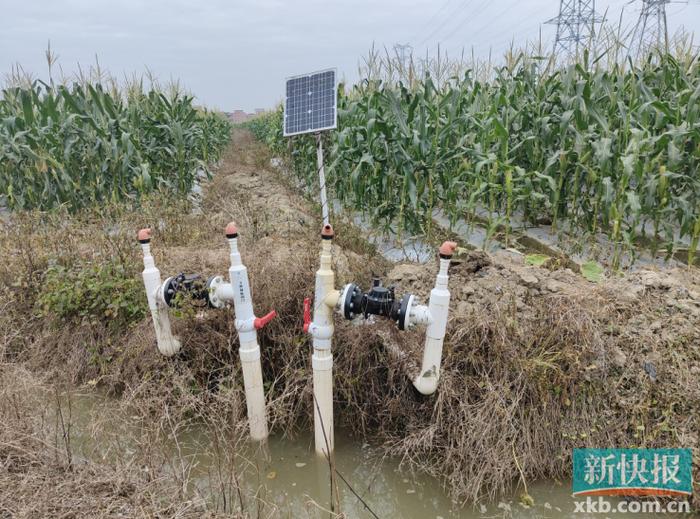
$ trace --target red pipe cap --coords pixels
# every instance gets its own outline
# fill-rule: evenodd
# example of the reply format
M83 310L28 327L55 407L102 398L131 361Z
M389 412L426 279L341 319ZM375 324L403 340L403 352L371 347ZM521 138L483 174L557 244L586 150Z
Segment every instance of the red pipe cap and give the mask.
M323 226L323 228L321 234L322 239L333 239L334 237L334 232L333 227L329 224L327 224Z
M275 318L277 316L275 309L264 316L254 320L254 326L257 331L262 328Z
M137 236L138 241L143 244L148 243L150 242L151 236L151 229L149 228L144 228L140 230L139 229Z
M237 237L238 235L237 228L235 222L231 221L233 222L228 223L225 229L225 234L227 238L232 239Z
M447 259L452 257L455 252L457 247L457 243L452 241L445 241L439 248L439 253L440 257Z

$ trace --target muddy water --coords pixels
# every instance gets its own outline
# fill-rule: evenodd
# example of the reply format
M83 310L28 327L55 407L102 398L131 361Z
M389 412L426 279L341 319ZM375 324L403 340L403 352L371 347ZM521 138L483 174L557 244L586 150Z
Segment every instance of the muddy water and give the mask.
M527 507L520 501L521 489L511 496L504 496L492 503L462 506L452 501L435 478L402 470L398 459L384 458L369 444L352 438L341 430L336 432L335 464L341 477L337 482L340 494L340 509L350 518L454 519L461 518L570 518L595 517L575 512L569 482L541 482L530 485L529 492L535 504ZM229 487L228 501L234 500L236 509L242 499L244 510L260 510L260 517L329 517L331 506L328 463L314 454L313 437L310 431L291 438L271 437L265 447L256 447L248 443L237 446L235 473L241 489L240 495ZM139 428L131 423L129 413L112 400L93 393L71 395L73 432L72 439L75 456L99 462L116 456L124 463L137 449ZM222 508L221 457L217 455L209 432L203 425L194 425L163 438L159 447L170 459L165 464L165 471L188 473L190 493L208 503L211 508ZM118 455L113 440L119 437ZM223 471L231 474L230 467L223 467ZM95 421L101 421L100 427L94 428Z

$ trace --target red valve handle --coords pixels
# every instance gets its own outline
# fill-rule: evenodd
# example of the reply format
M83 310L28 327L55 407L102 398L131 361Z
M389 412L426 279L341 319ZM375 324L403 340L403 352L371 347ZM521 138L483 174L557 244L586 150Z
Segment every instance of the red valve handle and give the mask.
M254 322L254 326L257 331L265 326L277 316L276 312L277 311L273 310L264 316L259 318L255 318Z
M309 327L311 323L311 299L307 297L304 299L303 322L304 322L303 327L303 331L308 334Z

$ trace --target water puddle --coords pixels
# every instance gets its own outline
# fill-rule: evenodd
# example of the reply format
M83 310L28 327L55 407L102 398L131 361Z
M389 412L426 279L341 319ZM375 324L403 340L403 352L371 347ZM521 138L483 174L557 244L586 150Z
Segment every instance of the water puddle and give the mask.
M170 458L164 470L186 473L189 479L188 490L208 503L210 507L221 509L225 500L234 509L243 509L259 517L329 517L331 502L328 462L314 453L311 430L291 438L272 436L264 449L246 442L236 446L214 445L211 432L205 426L193 424L156 442ZM520 501L521 490L513 496L506 496L493 503L463 506L451 500L436 478L401 469L398 459L382 457L377 449L352 437L341 429L336 434L335 465L340 476L337 481L341 511L351 518L454 519L482 519L498 517L522 519L531 518L579 518L588 516L576 512L570 492L570 482L543 482L532 484L528 490L535 502L528 507ZM72 439L75 456L99 462L117 455L114 444L105 440L106 436L119 437L119 448L126 459L137 450L139 428L116 402L94 393L71 395L73 432ZM96 417L101 417L102 423L98 429L93 428ZM233 480L238 482L240 493L233 488ZM235 479L223 477L221 473L235 475ZM233 459L230 454L233 449L237 451ZM222 449L227 451L227 456L221 456Z

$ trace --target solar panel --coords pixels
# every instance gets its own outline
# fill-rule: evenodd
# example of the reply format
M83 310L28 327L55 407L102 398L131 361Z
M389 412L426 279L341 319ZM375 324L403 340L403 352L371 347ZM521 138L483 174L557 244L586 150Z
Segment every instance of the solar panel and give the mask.
M288 136L333 129L337 127L337 97L336 72L333 68L319 72L292 77L287 79L286 88L283 135Z

